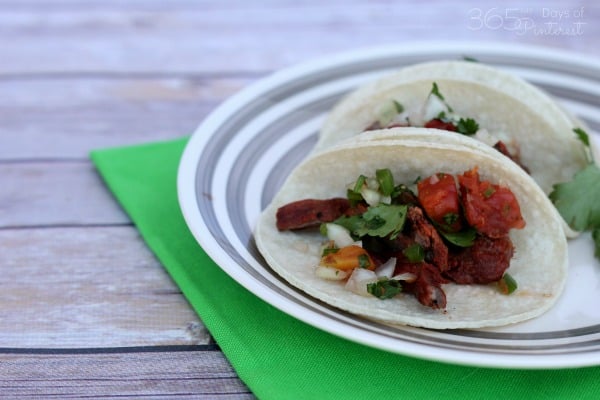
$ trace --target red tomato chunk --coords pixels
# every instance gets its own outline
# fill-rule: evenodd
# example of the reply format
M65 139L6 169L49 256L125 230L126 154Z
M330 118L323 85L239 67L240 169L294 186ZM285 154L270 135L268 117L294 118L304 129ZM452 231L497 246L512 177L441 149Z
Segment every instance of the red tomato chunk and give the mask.
M521 229L525 226L525 222L521 214L520 208L515 196L510 189L502 186L493 184L488 181L480 181L477 167L458 176L461 196L465 217L468 223L481 233L492 238L498 238L507 235L510 229Z
M418 188L418 198L428 217L445 230L447 231L456 232L462 228L459 196L454 177L451 175L443 173L438 173L422 180L417 184Z

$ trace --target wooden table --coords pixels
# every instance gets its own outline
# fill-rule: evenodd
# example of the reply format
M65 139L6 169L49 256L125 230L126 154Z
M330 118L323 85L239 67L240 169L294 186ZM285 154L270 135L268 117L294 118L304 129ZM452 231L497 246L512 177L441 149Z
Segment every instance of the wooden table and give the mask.
M87 156L91 149L175 138L191 133L200 121L225 98L274 70L330 53L360 47L428 39L492 40L545 45L600 57L600 9L595 1L521 1L518 6L499 6L490 1L427 2L357 1L159 1L65 0L52 4L44 0L1 1L0 6L0 393L0 398L103 397L253 398L251 391L240 381L202 323L139 236L135 228L106 189ZM538 30L525 24L525 16L535 23Z

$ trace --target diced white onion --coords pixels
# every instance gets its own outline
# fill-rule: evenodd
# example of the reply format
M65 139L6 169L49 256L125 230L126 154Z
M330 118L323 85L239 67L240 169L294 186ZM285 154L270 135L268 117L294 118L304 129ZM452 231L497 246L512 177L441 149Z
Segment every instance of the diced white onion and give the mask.
M381 196L380 202L387 205L391 204L391 196L389 195L387 196Z
M408 112L404 111L403 113L399 114L398 114L385 126L388 126L393 124L397 124L406 125L408 121L406 120L410 117L409 116Z
M380 109L377 114L379 115L378 121L380 125L384 127L391 123L397 114L397 111L394 103L390 101L385 103Z
M329 240L333 240L336 246L340 248L344 247L349 246L355 243L351 236L349 231L343 226L332 223L327 223L326 226L327 236Z
M346 289L363 296L372 296L367 290L367 284L377 282L378 278L374 271L369 270L360 268L355 268L353 272L345 285Z
M368 188L373 190L378 191L379 189L379 183L377 179L372 177L370 177L366 179L366 184Z
M490 133L487 129L479 129L474 136L474 138L490 146L492 146L496 144L498 140L495 136Z
M423 111L421 108L417 108L413 110L406 116L406 122L407 122L409 126L419 127L420 126L424 126L425 122L428 122L423 120Z
M423 121L425 122L429 121L438 117L440 113L444 112L444 113L448 114L447 105L435 95L429 95L423 109Z
M396 259L397 258L393 257L375 269L375 273L378 278L384 278L382 277L390 278L392 275L394 271L396 263Z
M397 275L391 278L394 280L410 282L414 282L417 278L418 277L414 274L409 272L405 272Z
M322 266L317 266L315 272L318 277L323 279L336 281L345 279L348 275L348 272L346 271L335 268Z
M373 190L365 186L364 185L361 189L361 194L364 199L367 203L367 204L371 206L375 206L378 205L381 199L381 196L379 192L375 190Z
M427 183L434 185L439 182L440 179L439 178L437 174L432 174L428 179Z

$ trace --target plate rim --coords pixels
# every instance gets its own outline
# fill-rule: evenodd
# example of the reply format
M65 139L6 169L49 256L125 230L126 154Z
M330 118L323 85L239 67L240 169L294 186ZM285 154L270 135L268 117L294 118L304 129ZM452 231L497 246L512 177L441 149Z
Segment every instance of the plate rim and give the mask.
M389 352L428 360L460 365L502 368L533 369L567 368L599 365L600 352L581 353L576 358L572 353L529 355L494 353L483 353L478 350L470 351L462 349L435 348L428 344L410 343L408 348L398 349L398 342L406 343L402 339L386 337L352 327L339 321L331 321L319 314L307 310L301 305L270 291L241 268L236 268L235 261L215 243L215 237L205 234L210 231L197 207L199 199L195 187L198 161L215 128L240 106L273 88L290 79L353 62L364 61L383 55L429 55L438 53L442 50L460 54L466 52L495 55L508 54L514 57L538 58L542 59L569 60L568 64L589 68L600 69L600 59L565 50L533 45L462 41L428 41L413 43L409 45L389 45L360 48L310 60L274 72L245 87L221 103L199 124L186 145L181 157L177 172L177 191L178 201L186 224L199 245L222 270L254 295L285 313L316 328L351 341Z

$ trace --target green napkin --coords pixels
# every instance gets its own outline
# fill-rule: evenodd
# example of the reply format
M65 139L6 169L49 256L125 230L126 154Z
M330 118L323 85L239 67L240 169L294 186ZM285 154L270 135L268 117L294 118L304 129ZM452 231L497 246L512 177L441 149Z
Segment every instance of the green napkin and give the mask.
M174 141L94 151L90 156L109 187L136 225L148 245L155 253L201 318L240 377L258 398L265 399L428 399L432 398L457 399L494 399L499 398L522 399L544 398L551 399L596 399L600 394L600 367L558 370L513 370L467 367L433 362L384 352L342 339L305 324L279 311L244 289L223 272L202 250L189 232L179 209L176 191L176 176L179 160L187 140L183 138Z

